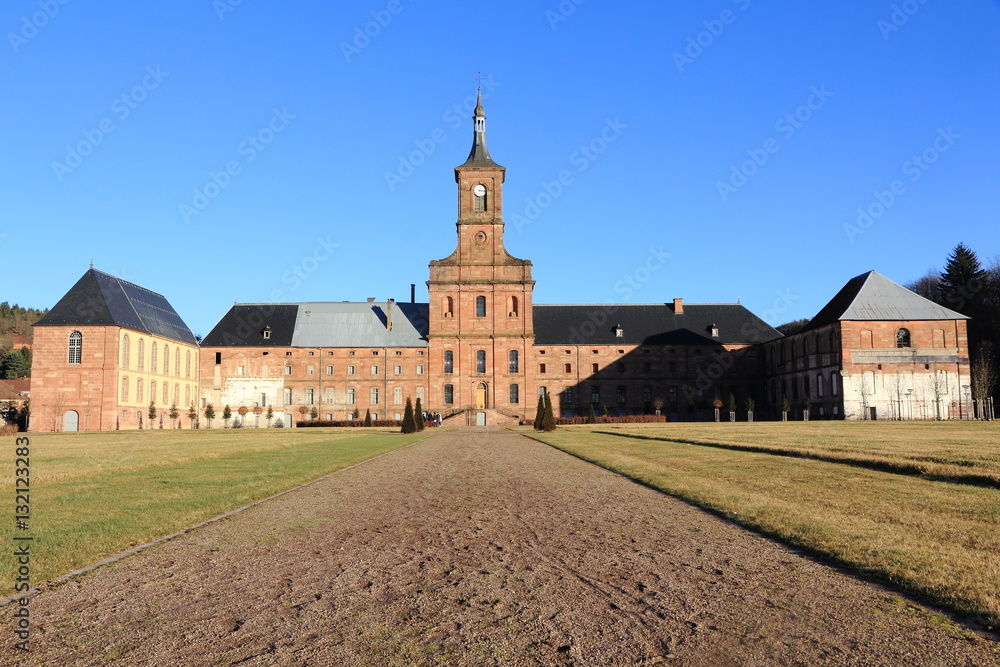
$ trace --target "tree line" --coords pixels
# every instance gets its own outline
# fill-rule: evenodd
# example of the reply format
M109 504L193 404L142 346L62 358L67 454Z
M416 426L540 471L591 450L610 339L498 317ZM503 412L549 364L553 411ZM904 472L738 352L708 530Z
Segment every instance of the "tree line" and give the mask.
M14 343L14 337L18 336L26 338L30 341L32 337L32 325L49 311L42 311L32 308L25 308L15 304L11 306L7 301L0 302L0 379L14 379L30 376L31 360L31 350L27 348L17 348Z

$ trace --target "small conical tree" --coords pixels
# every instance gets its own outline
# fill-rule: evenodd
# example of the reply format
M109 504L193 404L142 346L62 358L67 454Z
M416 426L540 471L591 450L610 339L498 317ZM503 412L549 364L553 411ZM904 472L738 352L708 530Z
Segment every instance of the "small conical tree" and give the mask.
M180 414L176 404L172 404L169 412L169 416L172 422L176 422Z
M536 408L536 416L533 423L533 428L536 430L541 430L544 417L545 404L543 395L539 394L537 407Z
M193 428L193 423L197 416L197 412L195 407L193 403L189 406L188 416L190 427Z
M225 423L225 427L228 428L229 424L228 423L232 416L232 410L228 404L224 406L222 415Z
M417 431L416 421L414 417L414 411L409 397L407 397L401 429L401 433L408 434L413 433Z
M363 426L367 427L371 427L373 425L371 416L370 409L366 409L366 412L364 420Z
M208 429L211 428L211 422L214 418L216 413L213 406L210 402L206 407L204 412L207 422Z
M553 431L556 429L556 425L550 396L547 392L544 398L544 416L542 424L542 431Z
M423 409L421 399L418 397L415 404L414 411L414 415L417 428L417 431L423 431L426 427L423 415Z
M265 416L267 425L269 428L274 417L274 413L273 406L268 405L267 410Z
M596 424L596 417L593 404L590 404L587 418L586 423L591 424Z
M150 423L152 429L152 423L155 419L157 414L157 410L153 401L151 401L148 411L148 415Z

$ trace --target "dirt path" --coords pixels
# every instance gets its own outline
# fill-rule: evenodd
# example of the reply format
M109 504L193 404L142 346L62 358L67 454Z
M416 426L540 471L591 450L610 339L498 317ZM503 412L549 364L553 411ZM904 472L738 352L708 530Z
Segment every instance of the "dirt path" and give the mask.
M938 615L813 562L696 509L528 439L505 431L449 431L122 561L39 596L32 603L34 631L30 664L61 665L656 665L999 665L999 645L953 628ZM10 664L15 656L7 631L2 656Z

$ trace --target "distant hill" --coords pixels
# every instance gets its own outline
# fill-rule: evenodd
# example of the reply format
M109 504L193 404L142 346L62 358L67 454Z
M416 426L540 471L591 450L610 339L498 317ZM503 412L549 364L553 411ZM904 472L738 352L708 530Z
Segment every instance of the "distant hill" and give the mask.
M40 310L32 308L25 308L15 304L11 306L7 301L0 302L0 355L14 348L14 337L18 336L26 339L30 342L32 338L32 325L40 319L48 310Z

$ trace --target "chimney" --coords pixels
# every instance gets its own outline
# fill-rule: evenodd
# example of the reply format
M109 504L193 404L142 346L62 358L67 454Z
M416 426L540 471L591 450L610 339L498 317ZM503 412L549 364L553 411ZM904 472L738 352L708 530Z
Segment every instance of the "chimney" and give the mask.
M674 314L676 315L683 314L683 302L682 298L673 298Z
M392 331L392 307L394 303L394 299L387 299L386 316L386 325L387 331Z
M415 284L410 283L410 304L415 303Z
M368 297L367 299L367 303L373 303L375 302L375 298L373 297Z

